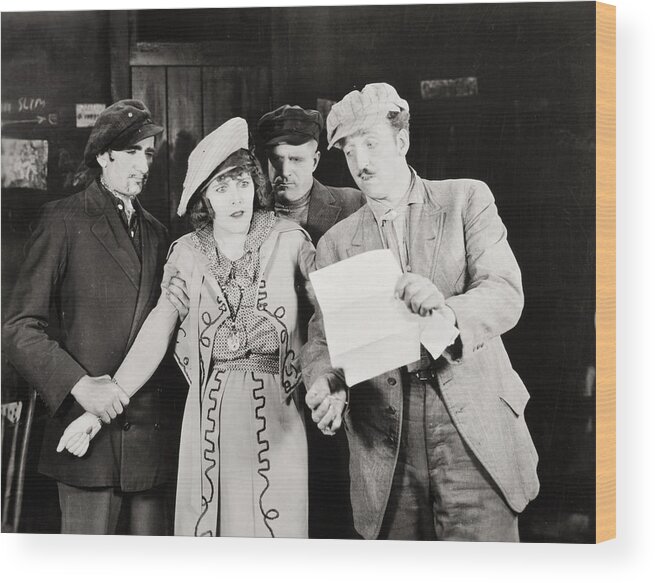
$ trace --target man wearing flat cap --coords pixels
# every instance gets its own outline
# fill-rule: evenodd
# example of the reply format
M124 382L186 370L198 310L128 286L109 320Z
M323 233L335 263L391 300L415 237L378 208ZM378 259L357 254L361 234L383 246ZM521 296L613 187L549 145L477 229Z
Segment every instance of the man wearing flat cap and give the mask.
M315 244L330 227L359 209L364 202L363 194L356 189L325 186L312 176L320 161L319 138L323 128L323 117L319 111L288 105L284 105L261 117L258 123L259 140L264 146L268 163L268 172L274 193L276 214L293 220L306 229Z
M258 124L259 140L264 146L268 164L268 173L275 197L275 212L300 224L309 234L315 246L328 229L360 208L365 201L363 194L356 189L325 186L313 177L320 159L319 139L324 126L323 117L319 111L288 105L284 105L260 117ZM347 446L342 436L329 440L313 426L308 426L310 499L309 532L311 538L350 538L354 536L348 494ZM305 331L311 312L309 308L305 322Z
M168 248L168 235L165 228L140 205L137 198L145 185L155 149L155 136L164 130L153 122L149 111L140 100L122 100L102 111L89 137L84 156L87 166L100 170L98 179L82 192L44 205L14 289L3 327L3 345L11 362L40 396L50 412L45 429L38 470L57 481L64 533L115 534L121 512L132 534L167 534L169 530L162 486L174 477L176 448L169 443L176 438L169 394L162 394L160 379L155 378L131 401L109 375L118 367L159 295L162 272ZM65 427L86 410L110 425L95 438L82 459L55 449ZM169 286L171 301L182 315L188 310L184 287Z
M350 450L351 496L355 526L364 538L500 541L518 541L518 515L538 493L537 456L523 416L529 394L511 365L500 336L516 324L524 307L520 272L490 190L483 182L468 179L435 181L421 179L405 160L409 147L409 105L389 84L375 83L350 93L332 108L327 120L328 146L342 149L354 180L366 195L367 205L328 231L317 245L317 269L369 250L389 248L403 272L394 292L412 312L426 318L436 313L454 325L460 334L437 360L421 347L421 360L347 388L341 371L331 367L320 310L313 316L301 362L304 380L309 389L306 400L321 431L334 432L344 423ZM439 318L430 318L425 325L437 325Z

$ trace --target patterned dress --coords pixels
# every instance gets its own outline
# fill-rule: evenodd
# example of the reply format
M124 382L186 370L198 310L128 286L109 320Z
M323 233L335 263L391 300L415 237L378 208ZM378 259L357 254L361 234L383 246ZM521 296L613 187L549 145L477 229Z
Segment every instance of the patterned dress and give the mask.
M303 418L296 398L280 400L279 355L279 338L276 330L257 308L260 259L259 251L276 221L272 213L255 213L242 258L231 262L217 247L210 227L196 232L192 241L209 260L209 270L223 292L228 316L216 330L213 338L211 366L201 406L202 466L202 511L196 526L196 535L267 537L307 537L307 449Z

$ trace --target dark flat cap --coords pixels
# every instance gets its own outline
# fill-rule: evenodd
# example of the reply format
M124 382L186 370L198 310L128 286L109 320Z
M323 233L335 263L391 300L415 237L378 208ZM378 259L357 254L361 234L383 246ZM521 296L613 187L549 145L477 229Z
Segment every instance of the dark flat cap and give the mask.
M142 140L159 134L163 131L163 127L154 124L151 118L151 113L144 103L138 100L121 100L106 108L99 116L92 130L84 152L84 159L87 166L92 167L97 166L96 156L109 149L124 150Z
M324 124L322 115L317 110L304 109L299 106L284 105L266 114L260 118L257 125L259 136L265 146L271 146L281 143L286 143L297 145L305 143L312 139L318 141Z

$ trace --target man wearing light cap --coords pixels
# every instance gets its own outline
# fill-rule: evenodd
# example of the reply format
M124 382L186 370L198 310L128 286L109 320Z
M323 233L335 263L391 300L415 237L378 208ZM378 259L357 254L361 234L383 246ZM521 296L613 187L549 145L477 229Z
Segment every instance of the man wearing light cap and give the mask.
M164 130L152 121L150 111L138 100L122 100L102 111L89 137L84 156L87 165L100 171L98 179L82 192L44 205L15 286L3 329L3 347L22 376L35 388L49 410L41 451L39 471L57 481L62 518L62 533L114 534L122 511L132 534L168 534L169 530L162 486L174 477L176 431L170 394L162 394L160 377L131 400L106 373L114 373L159 296L162 273L168 247L168 234L164 226L142 208L137 198L145 185L155 150L155 137ZM65 427L86 410L109 424L81 459L55 449ZM172 284L168 286L172 302L183 316L189 308L184 287Z
M350 448L351 494L355 526L364 538L502 541L518 541L518 515L538 493L537 457L523 414L529 395L508 359L500 336L518 322L523 305L520 271L506 238L506 232L488 186L473 179L433 181L421 179L405 160L409 147L409 105L389 84L376 83L352 92L332 108L327 120L328 145L343 150L354 180L366 196L368 204L326 233L317 247L317 269L359 253L382 248L390 248L403 272L394 291L413 313L426 317L437 312L454 325L460 334L436 361L421 347L421 360L356 385L347 392L342 372L331 367L320 310L312 319L302 359L304 381L309 388L306 401L319 428L328 433L338 430L343 420Z
M365 201L362 193L354 189L325 186L312 176L320 161L319 139L323 126L323 117L319 111L288 105L284 105L261 117L258 123L259 137L264 146L268 163L268 172L275 197L275 210L277 214L295 221L307 230L315 244L330 227L359 209Z

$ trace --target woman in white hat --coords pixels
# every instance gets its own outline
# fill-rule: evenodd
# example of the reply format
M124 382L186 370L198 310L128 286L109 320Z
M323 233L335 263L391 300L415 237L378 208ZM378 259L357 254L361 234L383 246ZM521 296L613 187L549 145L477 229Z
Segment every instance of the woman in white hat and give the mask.
M176 241L171 248L164 276L178 273L186 282L190 300L189 314L177 328L178 313L163 293L156 308L152 311L113 380L130 396L137 391L157 368L177 327L175 356L190 385L182 428L176 504L175 535L307 537L307 447L300 401L295 391L301 380L297 361L301 344L298 332L305 284L313 264L314 250L307 233L293 222L275 216L269 209L264 173L248 149L248 128L243 118L233 118L203 139L191 154L178 214L189 213L195 230ZM97 417L86 413L67 428L58 447L81 457L100 426Z

